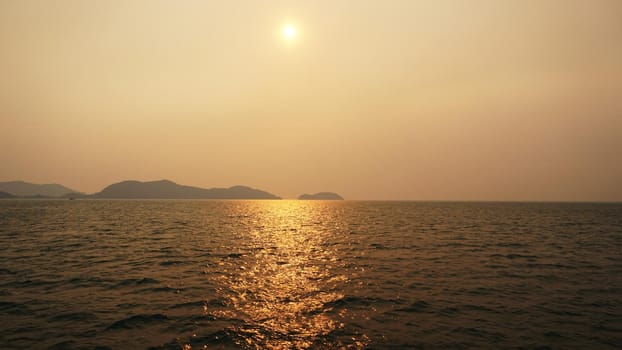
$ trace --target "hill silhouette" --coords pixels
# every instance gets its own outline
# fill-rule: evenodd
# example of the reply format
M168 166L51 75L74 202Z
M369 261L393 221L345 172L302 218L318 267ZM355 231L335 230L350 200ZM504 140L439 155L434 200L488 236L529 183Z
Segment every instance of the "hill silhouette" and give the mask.
M320 193L310 194L303 194L298 197L298 199L303 200L341 200L345 199L336 193L330 192L318 192Z
M127 199L280 199L280 197L264 191L244 186L235 186L228 188L214 188L206 189L197 187L181 185L169 180L164 180L144 182L129 180L109 185L101 191L90 196L92 198Z
M76 191L58 184L35 184L22 181L11 181L7 182L0 182L0 191L5 192L17 197L60 197L69 193L75 193Z

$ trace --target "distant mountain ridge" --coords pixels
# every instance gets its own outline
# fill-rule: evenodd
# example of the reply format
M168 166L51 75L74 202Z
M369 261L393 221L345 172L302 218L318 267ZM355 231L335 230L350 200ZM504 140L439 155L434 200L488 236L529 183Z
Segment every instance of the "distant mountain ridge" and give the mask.
M14 181L0 182L0 198L8 199L12 198L35 199L56 198L63 199L268 199L273 200L282 198L266 191L246 186L234 186L227 188L203 188L178 184L169 180L164 179L155 181L144 181L128 180L110 184L100 191L92 194L77 191L59 184L36 184L23 181ZM328 192L322 192L314 194L302 194L298 199L340 200L344 199L336 193Z
M0 191L5 192L17 197L61 197L69 193L74 193L79 192L59 184L37 184L20 181L11 181L7 182L0 182Z
M268 192L245 186L235 186L228 188L212 188L208 189L190 186L181 185L169 180L164 180L144 182L129 180L109 185L101 191L90 196L90 198L125 199L281 199L281 198Z
M343 200L345 199L336 193L332 192L318 192L320 193L310 194L303 194L298 197L299 200Z

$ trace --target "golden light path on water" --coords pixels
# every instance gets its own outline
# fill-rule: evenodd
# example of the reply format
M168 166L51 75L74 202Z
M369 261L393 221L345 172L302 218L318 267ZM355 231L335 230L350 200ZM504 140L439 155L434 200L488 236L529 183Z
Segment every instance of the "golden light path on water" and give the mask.
M326 336L344 326L331 311L330 304L344 297L343 288L348 278L338 266L339 259L336 251L325 238L335 234L339 222L335 217L335 210L316 203L296 201L241 202L247 214L239 218L243 224L237 238L242 249L220 262L218 268L226 272L217 277L220 295L225 296L223 302L227 307L214 309L205 305L205 313L218 319L238 319L243 321L241 326L230 326L240 339L239 345L250 348L273 349L298 349L321 346L326 340Z

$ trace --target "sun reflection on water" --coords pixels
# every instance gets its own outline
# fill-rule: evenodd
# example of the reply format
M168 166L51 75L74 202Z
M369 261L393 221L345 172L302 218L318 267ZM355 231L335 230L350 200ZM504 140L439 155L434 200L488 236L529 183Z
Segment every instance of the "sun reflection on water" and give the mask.
M275 349L307 348L320 345L324 338L344 326L331 312L331 303L343 298L342 287L347 281L347 276L336 272L335 265L338 261L337 253L325 242L325 237L334 233L326 229L324 213L318 204L293 201L273 202L252 202L244 203L247 207L248 230L239 233L240 253L230 254L223 259L222 264L226 273L218 277L221 294L227 307L213 310L207 305L204 312L218 319L241 320L237 324L230 326L238 337L237 344L245 347Z

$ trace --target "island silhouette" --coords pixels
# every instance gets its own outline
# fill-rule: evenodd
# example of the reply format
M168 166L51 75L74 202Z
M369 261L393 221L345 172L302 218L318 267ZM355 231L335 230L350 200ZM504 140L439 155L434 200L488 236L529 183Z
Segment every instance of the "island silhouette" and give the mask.
M50 198L81 199L259 199L276 200L282 198L269 192L247 186L238 185L227 188L204 188L179 184L167 179L153 181L147 181L127 180L111 184L107 186L98 192L90 194L80 192L59 184L38 184L21 181L0 182L0 199L21 198L41 199ZM345 200L339 194L332 192L319 192L314 194L303 194L298 197L299 200Z
M345 199L338 194L333 192L317 192L319 193L311 194L303 194L298 197L299 200L343 200Z
M0 191L7 193L15 197L61 197L69 193L77 193L79 192L59 184L37 184L20 181L9 181L7 182L0 182ZM1 198L7 198L6 196Z
M280 197L265 191L245 186L234 186L227 188L210 188L208 189L190 186L181 185L169 180L164 180L144 182L129 180L109 185L101 191L90 196L92 198L121 199L281 199Z
M234 186L227 188L203 188L191 186L181 185L169 180L148 181L144 182L132 180L128 180L109 185L99 192L88 194L83 193L58 184L36 184L20 181L0 182L0 198L57 198L80 199L280 199L282 198L269 192L245 186Z
M9 193L2 191L0 191L0 198L15 198L15 196Z

